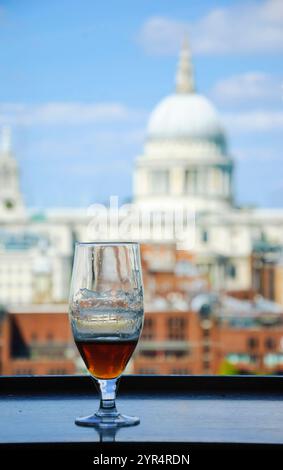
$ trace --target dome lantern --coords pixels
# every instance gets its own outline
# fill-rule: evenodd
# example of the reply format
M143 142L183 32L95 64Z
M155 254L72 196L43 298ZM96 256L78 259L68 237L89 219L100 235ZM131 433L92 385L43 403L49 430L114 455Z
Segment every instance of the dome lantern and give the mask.
M185 38L180 52L180 56L176 76L176 93L184 94L189 93L193 93L195 89L194 86L193 68L192 64L191 55L188 42L186 38Z

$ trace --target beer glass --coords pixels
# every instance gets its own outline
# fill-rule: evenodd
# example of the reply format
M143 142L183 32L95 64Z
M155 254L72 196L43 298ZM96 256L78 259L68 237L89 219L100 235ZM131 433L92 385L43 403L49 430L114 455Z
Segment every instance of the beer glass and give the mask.
M69 314L74 340L88 370L98 385L101 395L100 406L97 412L91 416L76 418L75 423L79 425L88 426L108 425L125 426L135 425L139 422L139 418L120 414L117 410L115 404L117 380L123 372L135 349L141 333L143 322L143 292L139 244L130 242L124 243L93 242L76 244L70 292Z

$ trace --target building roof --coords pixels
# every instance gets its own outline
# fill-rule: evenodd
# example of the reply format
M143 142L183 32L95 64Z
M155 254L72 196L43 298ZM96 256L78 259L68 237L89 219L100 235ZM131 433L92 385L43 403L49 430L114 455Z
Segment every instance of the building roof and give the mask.
M196 93L180 94L176 93L166 97L159 103L153 111L150 116L147 132L149 139L188 139L207 140L215 142L221 142L224 138L224 133L220 119L217 112L214 107L206 97Z

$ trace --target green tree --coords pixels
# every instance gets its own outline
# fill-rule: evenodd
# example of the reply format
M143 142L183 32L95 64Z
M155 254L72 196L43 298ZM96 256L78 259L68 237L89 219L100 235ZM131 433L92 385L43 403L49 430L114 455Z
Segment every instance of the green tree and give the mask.
M219 375L237 375L238 373L238 369L230 362L226 359L224 359L220 366L219 371Z

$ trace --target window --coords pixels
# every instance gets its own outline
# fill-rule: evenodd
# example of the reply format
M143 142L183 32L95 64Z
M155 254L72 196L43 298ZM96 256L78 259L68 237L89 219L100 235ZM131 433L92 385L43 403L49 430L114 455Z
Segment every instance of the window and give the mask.
M155 170L151 172L151 190L152 194L163 194L163 195L168 193L170 189L169 186L169 174L168 170Z
M276 347L276 343L274 339L275 338L270 337L268 338L266 338L265 343L265 348L268 350L274 350Z
M247 341L247 345L249 349L256 349L258 346L258 339L253 337L249 337Z
M141 356L146 357L153 358L157 356L157 351L151 350L143 350L145 351L141 351L140 354Z
M59 369L52 369L48 370L48 375L66 375L67 373L66 369L62 368L57 368Z
M226 273L230 278L235 279L237 274L237 270L235 265L233 264L228 264L226 268Z
M168 327L168 339L175 340L182 340L186 339L186 326L187 322L185 318L181 317L172 317L174 318L169 318L167 323Z
M191 170L186 170L185 175L184 188L184 192L187 194L196 194L197 192L197 170L195 169L189 169Z
M152 368L141 368L139 369L138 369L137 373L140 374L145 375L149 374L150 375L154 375L156 374L156 370Z
M52 332L48 332L47 337L48 342L52 342L54 338L54 336Z
M13 371L13 375L33 375L34 373L33 369L32 369L26 368L28 369L17 369Z
M181 358L185 357L189 355L189 351L187 350L166 350L165 353L164 352L166 358Z
M142 339L146 340L150 340L154 339L155 333L154 334L155 323L153 319L151 318L145 318L144 323L142 337Z
M201 235L201 239L203 243L207 243L209 239L208 231L206 230L202 230Z
M254 354L253 353L250 357L250 361L252 364L256 364L258 360L258 356Z
M171 374L176 375L186 375L190 373L187 368L174 368L171 370Z
M203 362L203 367L204 373L208 373L210 370L210 362L206 361Z
M203 329L203 337L206 338L210 337L210 329L206 328L207 329Z
M210 353L211 349L209 344L205 344L203 347L203 353L206 354Z

